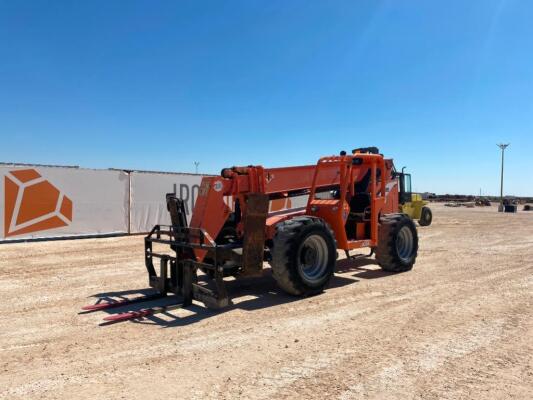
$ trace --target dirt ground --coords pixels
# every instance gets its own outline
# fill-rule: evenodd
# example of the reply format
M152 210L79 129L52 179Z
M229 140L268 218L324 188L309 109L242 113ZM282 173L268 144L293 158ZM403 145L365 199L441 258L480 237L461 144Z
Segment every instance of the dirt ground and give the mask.
M108 296L135 296L148 286L144 269L142 237L129 237L0 245L0 316L0 399L149 399L153 398L198 399L367 399L506 399L511 398L530 399L533 391L533 213L499 214L493 209L453 209L434 204L434 225L420 229L420 251L413 271L396 275L383 273L373 260L338 261L338 272L329 289L322 295L304 299L289 297L278 290L271 276L227 284L236 305L217 313L198 306L139 321L100 326L104 313L78 314L82 306Z

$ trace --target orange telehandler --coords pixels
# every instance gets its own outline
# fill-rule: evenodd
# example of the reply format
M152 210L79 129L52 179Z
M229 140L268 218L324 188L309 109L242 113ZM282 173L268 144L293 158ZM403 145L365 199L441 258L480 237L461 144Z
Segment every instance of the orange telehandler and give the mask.
M415 225L407 215L399 213L399 179L392 160L384 158L376 147L354 149L350 155L343 151L340 155L320 158L316 165L270 168L259 166L235 167L223 169L220 176L203 178L190 222L188 223L183 202L173 194L167 194L167 205L172 221L170 226L156 225L145 239L145 263L149 276L149 285L157 290L157 294L130 300L91 305L83 308L88 311L105 309L164 296L170 292L183 298L179 304L111 315L105 319L114 322L140 317L192 304L193 299L202 302L208 307L221 308L231 303L223 281L225 276L246 277L261 275L265 261L269 261L273 276L281 288L292 295L307 296L322 292L334 274L338 249L344 250L349 258L351 250L368 247L375 253L377 262L384 271L401 272L410 270L415 262L418 249L418 237ZM269 212L269 201L307 195L307 203L304 207ZM154 244L168 245L172 252L154 252ZM205 273L204 279L199 282L197 275L199 269ZM154 266L153 259L159 259L159 275Z

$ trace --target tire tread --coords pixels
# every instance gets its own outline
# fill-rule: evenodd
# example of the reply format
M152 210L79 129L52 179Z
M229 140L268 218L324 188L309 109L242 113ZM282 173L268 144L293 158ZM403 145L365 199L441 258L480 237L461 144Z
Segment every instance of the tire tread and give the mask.
M273 245L271 249L271 254L272 258L270 262L274 279L275 279L280 287L286 292L293 295L311 295L322 291L323 288L313 289L303 285L293 269L290 267L291 259L297 245L297 240L303 229L311 225L319 226L330 234L333 239L335 250L336 248L336 243L333 231L325 221L319 218L307 216L300 216L279 223L276 227L276 232L273 241ZM329 280L324 286L326 286Z
M411 219L406 214L387 214L381 217L380 222L379 240L376 250L376 259L381 268L386 271L397 273L411 270L416 260L418 249L418 237L415 225ZM399 257L396 250L396 235L401 228L406 225L409 225L414 235L414 256L409 263L403 262Z

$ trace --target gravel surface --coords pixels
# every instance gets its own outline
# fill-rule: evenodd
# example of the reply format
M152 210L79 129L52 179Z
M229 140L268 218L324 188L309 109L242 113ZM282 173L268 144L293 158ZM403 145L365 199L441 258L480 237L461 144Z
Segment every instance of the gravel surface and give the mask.
M415 399L530 399L533 388L533 213L499 214L493 208L449 208L433 204L433 226L419 228L420 252L413 271L397 275L383 273L372 259L338 260L338 271L329 289L321 295L304 299L290 297L280 292L267 269L263 278L227 282L235 305L220 312L209 311L199 305L138 321L99 326L105 313L78 314L81 307L103 297L136 296L148 287L144 269L142 236L0 245L0 316L0 399L159 399L167 397L178 399Z

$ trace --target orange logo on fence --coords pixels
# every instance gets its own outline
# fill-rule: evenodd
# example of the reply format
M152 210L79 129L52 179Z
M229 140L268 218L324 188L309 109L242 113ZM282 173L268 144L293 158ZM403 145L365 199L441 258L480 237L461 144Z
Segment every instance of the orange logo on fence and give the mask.
M34 169L25 169L23 170L13 170L6 174L4 178L5 203L4 218L4 236L7 237L67 226L72 222L72 201L57 188L44 178Z

